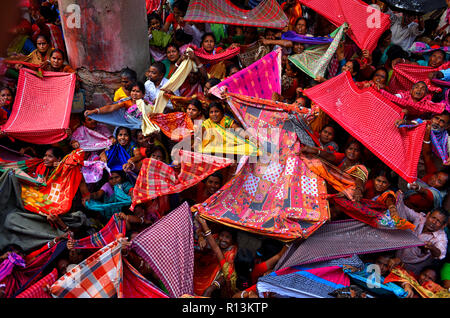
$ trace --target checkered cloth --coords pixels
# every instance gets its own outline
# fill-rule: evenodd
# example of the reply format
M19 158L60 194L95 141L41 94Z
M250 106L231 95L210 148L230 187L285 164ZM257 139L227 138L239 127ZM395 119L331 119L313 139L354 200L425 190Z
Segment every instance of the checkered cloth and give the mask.
M305 90L304 93L325 112L387 165L408 182L414 182L417 178L417 167L423 143L417 141L423 140L426 128L425 124L409 129L395 127L395 121L401 118L401 109L371 88L362 90L358 89L348 72L345 72L321 84Z
M59 142L67 137L66 130L69 126L72 103L75 87L76 75L71 73L51 72L43 72L44 78L39 78L34 71L22 67L19 74L19 79L12 112L7 122L0 129L11 137L35 144L51 144Z
M98 251L86 259L63 276L51 286L51 293L54 298L103 298L122 297L122 256L121 251L122 245L120 241L116 240Z
M98 232L93 234L88 237L81 239L75 240L74 249L88 249L101 248L111 243L116 240L120 235L125 236L126 230L126 222L117 215L119 214L114 214L104 228Z
M446 69L450 67L450 61L437 68L433 68L428 66L415 65L409 64L401 64L399 63L394 66L392 76L390 80L388 89L390 93L395 94L401 91L408 91L411 89L412 85L420 81L424 81L427 85L430 92L438 92L442 89L432 82L428 77L429 73Z
M58 278L58 272L56 268L54 268L50 273L33 285L15 297L16 298L51 298L50 294L43 289L47 286L51 286Z
M210 89L209 92L221 99L221 91L226 88L228 92L271 100L274 92L281 94L281 49L271 52L259 60L229 77Z
M192 214L187 203L185 201L182 205L139 234L132 242L132 247L151 267L167 289L171 297L180 297L184 294L193 294L194 254L193 229Z
M369 7L367 4L360 0L337 0L333 1L313 0L298 0L303 4L326 18L336 26L339 27L344 23L348 23L350 27L347 33L358 46L361 50L366 49L371 52L376 48L379 38L386 30L390 28L390 19L388 15L378 11L379 16L379 21L374 21L373 17L376 9ZM374 23L373 27L368 26L368 23Z
M396 93L403 97L399 97L384 90L380 90L381 95L382 95L400 107L408 110L408 114L411 116L421 116L427 113L442 113L445 109L445 102L438 103L432 102L432 95L430 94L426 96L421 100L417 102L413 101L411 96L410 91L400 91Z
M144 159L133 191L133 197L132 204L130 208L133 211L136 205L147 202L161 196L180 192L193 186L201 181L216 171L229 166L233 161L229 159L180 150L180 157L178 161L181 165L181 169L178 175L174 169L161 161L148 158Z
M284 12L276 0L264 0L257 6L250 10L244 10L237 7L229 1L219 0L192 0L189 4L184 20L192 22L240 25L256 27L260 27L280 29L284 28L288 23L288 19Z
M240 46L235 48L230 48L214 54L211 54L207 52L202 48L194 48L194 54L199 58L202 63L209 63L213 64L217 63L221 61L227 60L239 54L240 50Z
M299 265L325 261L353 255L368 254L424 245L411 231L378 229L356 220L346 220L344 221L337 221L325 224L306 240L302 242L296 242L292 244L274 268L275 271L281 269Z

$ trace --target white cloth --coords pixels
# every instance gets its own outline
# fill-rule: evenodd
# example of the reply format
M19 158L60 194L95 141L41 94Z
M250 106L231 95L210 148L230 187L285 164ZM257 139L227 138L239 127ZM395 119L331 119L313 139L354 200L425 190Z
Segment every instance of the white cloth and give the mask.
M163 78L160 83L156 88L155 84L152 81L148 80L145 83L145 99L149 101L153 104L155 104L156 98L157 98L162 87L169 81L167 78ZM173 106L169 100L166 107L173 109ZM180 96L180 94L178 90L177 90L173 92L175 95Z

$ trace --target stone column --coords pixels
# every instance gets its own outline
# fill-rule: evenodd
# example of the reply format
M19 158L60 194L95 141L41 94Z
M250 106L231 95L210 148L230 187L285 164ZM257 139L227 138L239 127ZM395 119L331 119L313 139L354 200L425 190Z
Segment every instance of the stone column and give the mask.
M96 107L95 95L107 94L111 97L120 84L119 71L126 66L138 72L138 80L143 80L145 71L149 68L150 56L147 32L146 0L58 0L59 7L61 14L61 21L68 57L69 64L75 69L87 94L87 105L94 104Z

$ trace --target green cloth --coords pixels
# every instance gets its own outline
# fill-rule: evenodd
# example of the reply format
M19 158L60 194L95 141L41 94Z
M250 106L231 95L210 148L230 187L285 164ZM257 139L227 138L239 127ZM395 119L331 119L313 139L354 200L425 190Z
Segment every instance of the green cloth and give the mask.
M173 37L169 34L159 30L153 30L152 33L152 37L149 41L149 44L155 46L163 48L167 47L167 46L170 42L172 38Z
M318 45L312 46L304 50L302 53L289 56L289 60L301 70L314 79L319 76L324 77L328 65L331 60L337 49L339 44L343 37L346 24L343 24L330 35L335 39L330 44Z
M216 43L218 43L223 39L227 37L224 26L223 24L212 24L214 23L210 24L212 33L213 33L215 37Z

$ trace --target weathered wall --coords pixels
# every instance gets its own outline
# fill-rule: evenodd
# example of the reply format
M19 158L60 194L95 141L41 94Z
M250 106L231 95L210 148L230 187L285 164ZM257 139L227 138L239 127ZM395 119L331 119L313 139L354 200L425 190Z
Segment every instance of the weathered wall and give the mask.
M82 86L90 93L109 93L120 85L120 80L117 72L126 67L133 69L138 73L139 79L142 79L150 63L150 55L148 45L146 7L145 0L58 0L69 63L76 70L82 82Z

